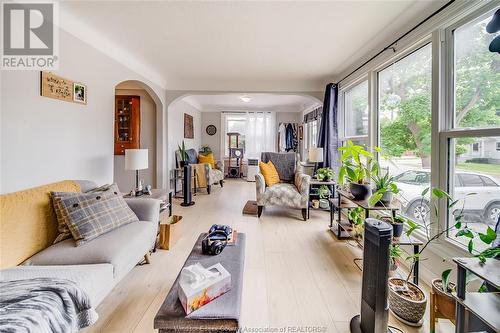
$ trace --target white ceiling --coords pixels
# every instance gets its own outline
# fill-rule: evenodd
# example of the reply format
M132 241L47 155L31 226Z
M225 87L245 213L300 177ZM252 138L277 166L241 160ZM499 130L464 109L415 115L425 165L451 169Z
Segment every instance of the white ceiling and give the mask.
M321 105L321 102L314 98L309 96L305 96L290 94L262 94L251 93L247 94L207 94L191 95L183 98L182 100L188 103L197 109L203 112L238 111L265 111L288 112L300 112L313 109ZM247 102L243 101L241 97L251 99Z
M389 1L193 1L73 1L61 2L61 25L71 33L99 48L165 87L174 90L244 91L322 91L325 84L365 54L384 43L393 40L446 2L446 0L425 1L409 0Z

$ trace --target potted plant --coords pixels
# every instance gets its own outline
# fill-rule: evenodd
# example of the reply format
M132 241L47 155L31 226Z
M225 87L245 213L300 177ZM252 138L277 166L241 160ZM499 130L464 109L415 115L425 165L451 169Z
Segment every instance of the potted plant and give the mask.
M351 223L356 233L356 235L360 238L362 237L364 230L365 213L364 209L360 207L356 207L349 210L348 215L348 219Z
M399 193L399 190L395 182L393 177L390 175L388 170L383 175L378 172L373 174L371 177L375 185L374 192L372 196L373 200L373 205L388 205L392 202L392 198L393 194Z
M402 254L402 250L399 244L391 244L390 249L390 258L389 271L389 275L390 277L394 277L399 266L398 258L400 258Z
M373 158L373 154L365 150L363 146L353 144L352 140L348 140L345 146L339 147L338 149L341 153L341 159L342 165L339 170L338 180L339 184L343 184L345 180L349 181L349 189L355 200L366 200L371 194L371 188L368 181L371 171L367 168ZM367 160L365 162L361 161L363 157Z
M318 190L318 195L320 199L319 202L319 206L323 209L328 209L329 207L329 203L327 199L328 199L330 195L330 191L328 187L325 185L321 185Z
M333 180L334 176L334 170L328 167L324 167L326 168L319 168L316 173L316 178L321 181L329 182L329 181Z
M430 230L432 223L428 223L425 219L421 219L421 225L409 219L406 219L408 229L405 233L409 236L416 230L422 228L426 239L419 252L408 257L410 261L410 269L406 279L394 278L389 278L389 307L397 318L408 324L416 326L421 326L427 302L427 297L420 287L410 282L409 279L413 272L416 262L422 259L422 254L430 244L436 241L454 229L457 230L456 236L469 238L468 249L471 254L473 252L474 244L473 240L476 235L463 221L464 216L463 212L465 204L465 198L464 199L462 209L454 216L455 220L455 224L443 230L438 230L435 234L431 235ZM459 201L452 199L450 195L444 191L438 188L432 188L431 194L435 201L446 200L448 210L451 211ZM496 234L489 226L486 234L478 233L480 239L484 242L489 244L495 239ZM495 254L487 250L480 253L478 256L480 260L486 260L485 258ZM422 201L431 188L426 188L421 194ZM435 203L434 210L437 219L439 213L438 206ZM450 285L445 281L446 291ZM473 195L475 193L468 193L465 197Z
M180 160L179 163L181 168L188 164L187 154L186 152L185 143L183 140L180 145L178 145L179 156Z
M403 234L405 222L408 220L404 217L399 215L395 216L389 215L391 216L378 216L377 218L386 222L390 223L393 228L393 238L399 238Z

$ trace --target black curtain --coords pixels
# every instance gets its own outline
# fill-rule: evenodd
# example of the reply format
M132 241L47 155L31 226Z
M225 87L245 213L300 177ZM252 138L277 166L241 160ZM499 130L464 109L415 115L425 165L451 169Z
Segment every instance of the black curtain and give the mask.
M322 166L334 169L337 173L340 166L339 154L338 150L339 144L338 136L337 115L338 88L337 84L329 83L326 87L320 127L319 132L318 147L323 147L323 161Z

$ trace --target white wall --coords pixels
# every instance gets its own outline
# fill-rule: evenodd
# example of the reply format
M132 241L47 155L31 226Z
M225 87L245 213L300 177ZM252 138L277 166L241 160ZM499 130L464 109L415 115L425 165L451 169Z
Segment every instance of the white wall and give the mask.
M202 112L201 115L202 119L201 126L202 141L201 142L202 145L209 145L213 152L215 160L219 160L222 158L221 153L221 112ZM210 125L214 125L217 130L216 134L211 136L206 133L206 127Z
M69 34L60 30L60 68L53 73L69 79L85 83L88 89L88 105L83 105L61 101L40 96L40 71L1 71L1 164L0 193L6 193L65 179L90 179L100 184L113 182L114 135L113 130L115 85L124 80L139 80L150 86L163 105L166 94L165 90L95 49Z
M171 104L168 109L168 137L169 147L168 152L170 169L175 168L175 151L178 150L178 145L184 140L187 149L193 148L198 151L201 146L202 139L201 130L201 112L189 104L181 100L177 100ZM193 116L194 138L190 139L184 138L184 114L186 113Z
M144 180L144 185L152 185L153 189L157 187L156 180L156 110L155 103L147 92L141 89L116 89L116 95L131 95L140 97L140 148L144 149L148 148L148 169L139 171L140 179ZM135 187L135 171L125 170L125 155L114 155L114 181L118 186L122 192L127 192Z

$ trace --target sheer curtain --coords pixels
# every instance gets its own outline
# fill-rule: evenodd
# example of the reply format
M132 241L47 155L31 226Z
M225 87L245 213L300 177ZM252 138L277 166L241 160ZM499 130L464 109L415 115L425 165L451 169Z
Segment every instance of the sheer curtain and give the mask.
M246 123L245 148L245 153L247 158L260 158L261 152L276 152L276 138L277 134L276 123L276 116L274 112L247 112L246 115L247 119Z

